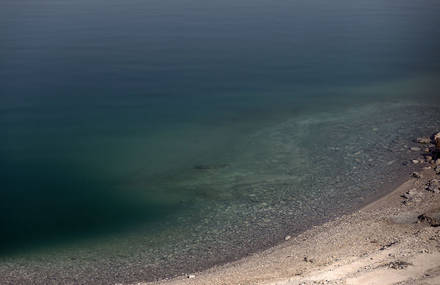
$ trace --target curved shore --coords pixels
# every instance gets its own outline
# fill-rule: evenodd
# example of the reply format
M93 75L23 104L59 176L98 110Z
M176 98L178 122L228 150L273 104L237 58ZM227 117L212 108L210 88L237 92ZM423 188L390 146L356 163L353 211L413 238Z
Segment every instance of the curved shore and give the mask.
M165 285L190 284L270 284L275 285L316 284L440 284L440 227L435 223L440 223L440 191L436 185L440 176L435 172L436 164L425 162L420 175L416 174L387 195L369 204L360 210L308 230L297 236L290 238L282 244L232 263L212 268L203 272L193 273L174 279L151 283L136 283L139 284L161 284Z

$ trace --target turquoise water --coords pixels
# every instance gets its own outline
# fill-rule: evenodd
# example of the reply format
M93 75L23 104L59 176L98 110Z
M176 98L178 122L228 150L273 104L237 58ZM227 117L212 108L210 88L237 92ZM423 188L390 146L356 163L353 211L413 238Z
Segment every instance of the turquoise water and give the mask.
M414 167L404 165L410 159L421 155L407 152L415 137L437 131L440 125L440 98L438 94L440 65L439 4L434 1L388 3L378 0L362 3L344 0L333 3L321 1L222 1L217 3L202 1L38 1L3 1L0 5L0 166L0 281L13 283L82 282L93 280L97 283L150 280L197 270L238 258L280 242L286 234L295 234L313 225L356 209L407 177Z

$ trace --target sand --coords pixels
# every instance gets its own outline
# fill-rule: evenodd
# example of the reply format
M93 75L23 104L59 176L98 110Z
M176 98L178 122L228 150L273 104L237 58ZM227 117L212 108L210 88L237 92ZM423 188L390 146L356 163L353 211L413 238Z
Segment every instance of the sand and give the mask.
M190 273L174 279L151 283L136 283L140 284L159 284L164 285L187 284L265 284L278 285L313 284L440 284L440 227L434 227L418 218L422 214L440 210L440 193L428 192L424 186L433 178L440 179L435 173L432 166L425 166L421 172L422 178L410 177L406 182L384 197L349 215L343 216L291 238L279 245L262 252L222 266L215 267L203 272ZM401 197L411 190L411 199Z

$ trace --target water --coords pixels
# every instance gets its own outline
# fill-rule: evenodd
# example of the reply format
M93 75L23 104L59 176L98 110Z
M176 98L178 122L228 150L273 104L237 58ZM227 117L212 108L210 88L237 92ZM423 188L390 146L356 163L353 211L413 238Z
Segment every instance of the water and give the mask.
M440 128L439 80L440 60L439 4L435 1L401 1L393 3L378 0L359 3L344 0L331 3L324 1L199 1L3 1L0 5L0 214L0 282L82 282L94 280L98 283L150 280L197 270L238 258L280 242L286 234L295 234L312 225L354 210L401 181L413 168L401 165L410 158L421 156L407 151L414 137L428 134Z

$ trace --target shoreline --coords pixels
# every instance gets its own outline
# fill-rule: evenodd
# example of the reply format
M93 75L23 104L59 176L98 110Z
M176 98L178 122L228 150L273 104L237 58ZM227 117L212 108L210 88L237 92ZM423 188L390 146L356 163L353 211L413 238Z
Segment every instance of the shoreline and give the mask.
M369 177L367 184L369 188L363 187L363 194L372 193L360 199L355 198L339 200L333 205L334 200L323 200L320 212L327 214L325 207L337 207L338 212L331 216L318 220L313 221L307 215L296 218L294 222L300 224L301 230L292 229L281 224L272 224L282 229L281 235L271 236L267 244L240 256L236 251L237 258L228 258L224 255L219 256L224 260L214 264L203 258L196 259L196 255L186 255L182 248L178 248L177 257L190 261L179 267L163 267L159 269L162 276L147 274L140 276L134 276L148 266L151 260L144 257L136 264L130 263L130 267L122 268L115 267L105 263L107 259L99 260L98 266L81 258L89 253L85 251L79 254L81 259L75 262L80 266L73 268L68 266L73 263L58 263L51 261L55 268L46 270L50 266L40 269L40 260L29 266L21 260L5 263L1 269L4 274L1 279L7 284L44 284L50 281L59 284L72 284L74 279L76 283L85 284L93 280L98 284L248 284L272 284L267 282L283 281L298 276L305 278L306 271L323 262L328 265L333 259L330 257L318 264L317 257L312 255L314 248L327 242L326 238L319 240L319 235L328 236L332 234L329 228L350 222L352 218L391 195L403 184L407 183L409 177L412 171L421 169L427 164L421 163L411 163L411 159L423 157L422 150L412 152L415 143L406 138L394 145L382 144L382 156L377 157L380 162L374 172L376 176L371 176L371 172L361 171L362 176L355 176L347 175L347 179L353 179L349 187L355 186L361 178ZM261 238L257 232L246 232L246 237L253 238ZM208 251L204 256L212 259L220 257ZM222 238L211 234L213 242L221 242ZM127 276L133 274L130 278L118 277L121 271ZM247 244L241 238L242 248L236 248L241 251ZM367 221L363 215L357 217L358 221ZM337 234L346 232L350 229L342 229ZM363 161L370 162L368 156ZM427 132L416 132L419 135ZM298 268L302 271L291 271ZM343 242L341 239L334 242ZM289 207L295 206L289 203ZM192 232L193 236L198 233ZM395 169L390 168L391 164ZM321 248L324 253L325 248ZM165 278L158 281L161 277Z
M421 216L427 213L438 215L440 207L440 194L425 190L430 181L440 178L435 172L436 163L423 162L418 165L421 171L406 179L391 191L368 201L360 209L311 228L293 237L286 236L286 241L267 249L235 261L213 267L204 271L161 281L135 284L164 285L191 284L262 284L282 285L305 284L398 284L440 284L440 227L432 227Z

